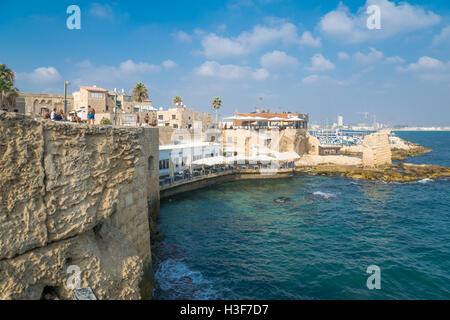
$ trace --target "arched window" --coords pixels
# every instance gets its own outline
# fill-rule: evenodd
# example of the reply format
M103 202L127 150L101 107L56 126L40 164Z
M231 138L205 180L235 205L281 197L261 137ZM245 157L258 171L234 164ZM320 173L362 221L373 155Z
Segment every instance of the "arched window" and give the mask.
M148 170L154 170L154 157L152 156L151 155L148 159Z

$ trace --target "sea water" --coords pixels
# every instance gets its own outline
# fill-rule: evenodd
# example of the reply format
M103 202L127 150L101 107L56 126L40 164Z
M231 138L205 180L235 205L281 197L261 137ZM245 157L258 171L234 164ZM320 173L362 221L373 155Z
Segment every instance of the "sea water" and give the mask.
M340 177L301 176L286 179L242 181L233 182L176 196L161 202L159 227L166 237L158 246L153 248L155 276L154 299L450 299L450 181L426 179L415 183L391 184L354 180ZM450 132L399 132L399 136L433 149L431 153L411 159L407 162L436 164L450 166ZM381 290L368 290L366 283L370 274L365 272L370 265L377 265L381 271ZM279 197L289 198L282 202L274 201Z

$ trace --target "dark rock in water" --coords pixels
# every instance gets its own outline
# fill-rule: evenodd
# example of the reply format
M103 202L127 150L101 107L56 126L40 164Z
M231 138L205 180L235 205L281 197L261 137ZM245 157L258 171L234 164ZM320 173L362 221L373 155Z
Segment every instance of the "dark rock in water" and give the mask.
M290 201L291 199L287 197L281 197L274 199L274 202L279 203L284 203Z

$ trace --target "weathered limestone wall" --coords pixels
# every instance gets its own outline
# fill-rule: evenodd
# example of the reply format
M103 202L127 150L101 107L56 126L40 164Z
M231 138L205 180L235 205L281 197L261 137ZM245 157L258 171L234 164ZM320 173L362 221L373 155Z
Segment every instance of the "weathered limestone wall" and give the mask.
M362 163L364 167L375 167L389 165L393 164L391 158L392 156L387 132L378 132L365 136L363 143L363 156Z
M37 122L26 116L10 113L0 112L0 298L37 299L44 286L56 286L62 298L71 298L63 280L67 278L66 269L69 264L81 266L83 283L97 289L96 294L101 298L139 298L137 286L142 273L143 264L150 264L150 237L149 218L158 207L154 202L159 202L158 169L158 130L149 128L115 128L104 126L89 126L47 121Z
M286 129L280 131L279 152L287 152L292 151L296 152L300 156L308 152L309 149L307 141L307 131L302 129Z
M307 135L307 131L303 129L285 129L281 130L275 129L263 129L259 130L247 129L229 129L225 130L222 130L222 139L225 152L235 152L241 156L252 156L256 150L260 151L265 150L268 148L274 151L283 152L293 151L301 155L307 152L308 148L306 136ZM271 142L267 145L267 141Z

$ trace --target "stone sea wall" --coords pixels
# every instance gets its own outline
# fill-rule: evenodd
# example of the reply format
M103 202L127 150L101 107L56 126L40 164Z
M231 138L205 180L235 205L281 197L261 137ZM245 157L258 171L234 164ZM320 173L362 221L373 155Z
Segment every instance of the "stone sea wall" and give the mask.
M71 293L65 284L68 278L67 267L74 265L80 268L81 286L90 286L99 299L123 299L140 298L138 287L145 265L151 265L149 217L156 215L153 211L159 209L158 162L158 130L149 128L115 128L107 126L92 126L46 121L38 122L29 117L12 113L0 112L0 299L39 299L46 288L54 288L60 298L71 298Z

